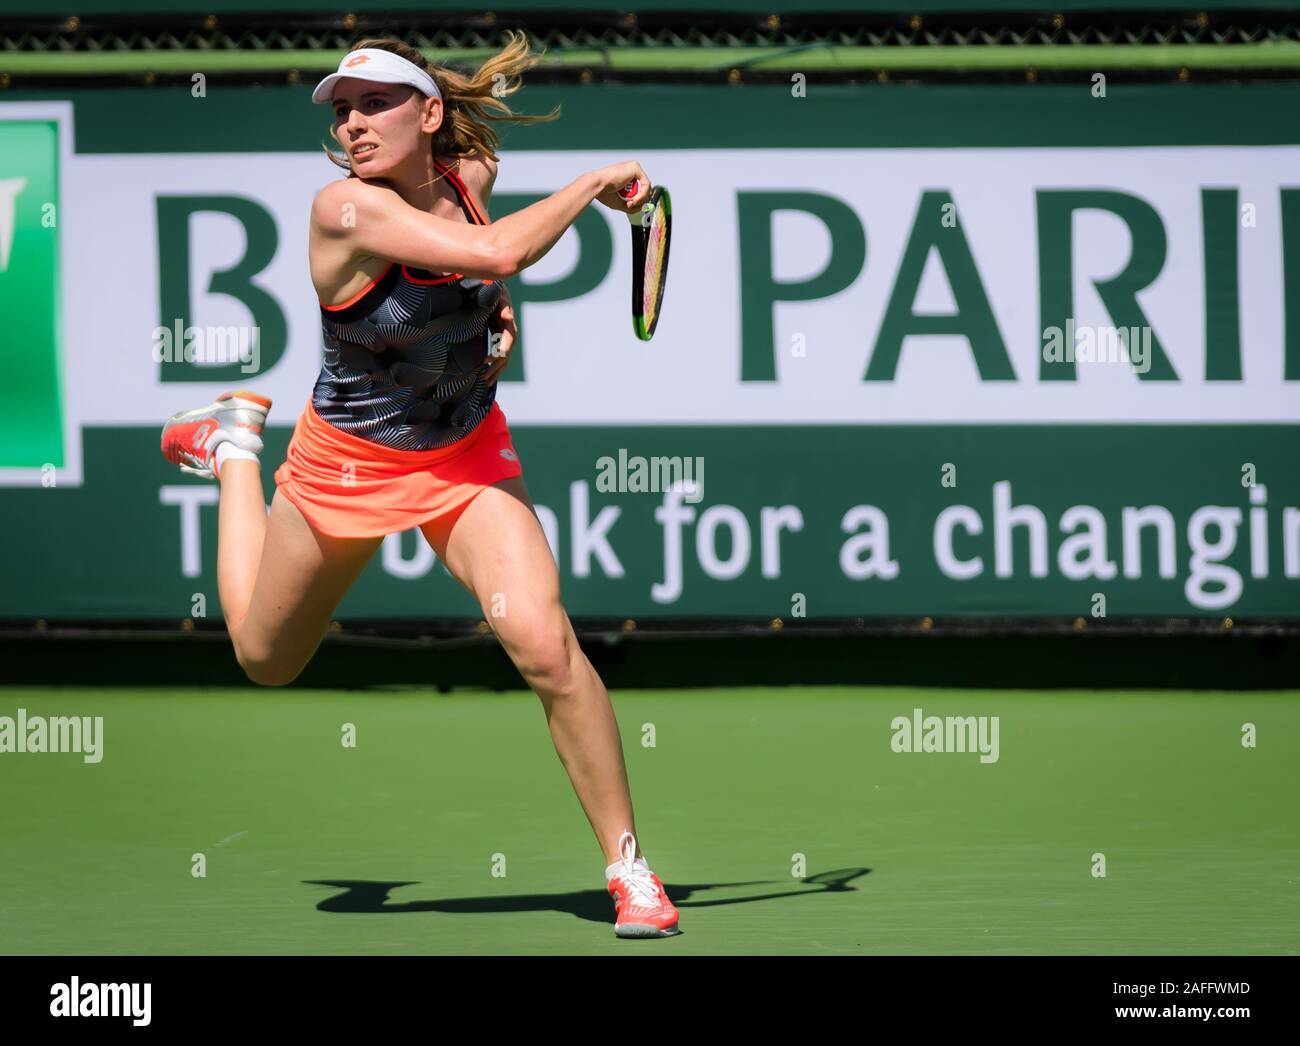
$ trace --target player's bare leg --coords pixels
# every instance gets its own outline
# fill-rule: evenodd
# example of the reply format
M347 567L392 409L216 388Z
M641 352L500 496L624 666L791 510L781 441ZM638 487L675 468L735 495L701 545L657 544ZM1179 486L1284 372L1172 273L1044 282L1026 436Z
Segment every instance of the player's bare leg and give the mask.
M246 603L234 603L234 598L243 598L247 564L242 556L232 557L232 605L226 610L227 589L222 589L223 612L227 612L228 627L232 615L241 615L232 633L238 659L252 680L264 685L285 685L297 677L317 650L340 600L364 569L382 540L378 538L352 539L333 538L317 532L290 501L277 492L265 528L256 577ZM242 517L232 517L235 535L244 521Z
M424 528L431 545L450 571L479 599L485 617L525 680L541 699L554 744L609 864L619 858L618 841L623 830L636 831L617 721L604 685L582 651L560 600L558 571L521 479L512 479L485 490L474 499L447 534Z
M447 531L431 525L425 529L426 538L447 567L477 598L489 623L524 678L541 699L555 747L595 833L606 862L605 878L616 907L615 934L625 937L661 937L677 933L678 913L638 848L625 766L616 718L605 687L581 649L560 599L558 570L521 478L502 481L479 494Z
M163 426L162 453L185 472L221 482L218 539L218 588L225 620L239 661L254 682L279 686L295 679L317 649L337 604L378 547L379 539L335 539L315 532L295 506L277 494L268 520L260 472L261 433L272 402L253 393L225 393L211 405L175 415Z

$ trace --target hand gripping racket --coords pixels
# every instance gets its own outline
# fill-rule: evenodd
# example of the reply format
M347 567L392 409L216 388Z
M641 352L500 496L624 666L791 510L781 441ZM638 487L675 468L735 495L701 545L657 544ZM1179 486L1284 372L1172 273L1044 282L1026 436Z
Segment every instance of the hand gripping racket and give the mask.
M667 275L671 229L671 198L665 187L659 186L654 188L639 212L631 214L633 250L632 311L634 332L639 339L647 341L653 337L660 316ZM629 200L639 191L639 182L635 179L618 192Z

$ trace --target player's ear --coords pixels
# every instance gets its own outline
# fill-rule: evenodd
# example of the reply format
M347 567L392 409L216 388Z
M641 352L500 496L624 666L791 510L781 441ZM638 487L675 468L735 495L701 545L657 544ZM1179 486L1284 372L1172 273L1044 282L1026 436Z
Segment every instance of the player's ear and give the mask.
M443 124L445 112L442 99L430 96L425 98L422 124L424 130L431 133L436 133Z

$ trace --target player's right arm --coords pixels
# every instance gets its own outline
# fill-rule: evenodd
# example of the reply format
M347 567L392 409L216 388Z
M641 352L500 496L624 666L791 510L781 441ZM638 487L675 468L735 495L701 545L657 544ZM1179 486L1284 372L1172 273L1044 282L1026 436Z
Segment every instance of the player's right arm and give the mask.
M344 253L354 258L376 257L435 272L459 272L472 277L491 279L511 277L541 259L593 200L627 213L637 209L649 193L649 180L634 160L584 174L558 192L530 206L487 225L474 225L438 217L410 206L391 187L357 178L340 179L320 190L312 204L312 237L329 245L331 254ZM629 201L618 197L616 190L634 178L640 179L641 191Z

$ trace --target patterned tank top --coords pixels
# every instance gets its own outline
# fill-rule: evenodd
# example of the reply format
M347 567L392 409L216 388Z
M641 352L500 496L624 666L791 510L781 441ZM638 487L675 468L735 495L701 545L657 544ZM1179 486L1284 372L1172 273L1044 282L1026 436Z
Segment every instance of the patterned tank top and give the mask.
M397 450L425 450L444 447L465 437L487 416L494 402L496 387L483 380L490 347L488 323L500 300L501 284L454 274L434 274L392 262L368 287L342 305L321 305L324 362L313 391L313 405L323 419L343 431ZM470 224L488 224L457 173L435 160L435 165L455 191Z

